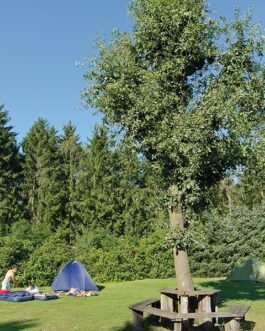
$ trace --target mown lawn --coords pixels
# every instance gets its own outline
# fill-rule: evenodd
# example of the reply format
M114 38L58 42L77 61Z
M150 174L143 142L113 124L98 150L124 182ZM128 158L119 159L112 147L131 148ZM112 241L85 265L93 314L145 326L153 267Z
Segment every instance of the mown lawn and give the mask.
M45 330L58 331L63 330L102 331L106 330L115 331L125 331L130 330L130 324L131 314L128 308L128 304L152 297L159 297L159 289L163 287L175 287L175 279L163 279L161 280L144 280L128 282L99 284L101 290L98 296L84 298L68 297L62 296L59 300L47 301L33 301L18 303L6 302L0 301L1 320L0 325L0 330L10 331L27 330ZM251 309L247 314L246 319L245 330L265 331L265 285L250 283L238 283L228 282L222 279L195 279L196 286L221 289L220 299L225 310L225 303L232 302L238 302L251 305ZM147 326L145 330L164 330L158 326L153 328ZM49 288L44 288L41 290L50 292Z

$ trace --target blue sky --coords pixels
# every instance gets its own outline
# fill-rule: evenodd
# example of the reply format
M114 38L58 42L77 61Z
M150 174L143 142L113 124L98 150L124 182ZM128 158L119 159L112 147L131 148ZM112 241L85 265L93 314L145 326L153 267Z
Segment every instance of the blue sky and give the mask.
M129 0L0 0L0 104L4 104L9 113L14 130L18 134L17 138L19 143L39 116L48 120L60 133L64 124L71 120L75 125L82 141L86 142L91 135L94 126L99 120L90 110L83 110L79 92L86 86L82 70L76 65L96 53L95 41L98 36L108 39L113 29L118 28L123 31L130 31L132 23L127 14ZM211 7L220 15L231 17L235 6L239 6L244 11L252 5L255 20L262 21L263 29L265 25L264 15L265 11L265 0L210 0Z

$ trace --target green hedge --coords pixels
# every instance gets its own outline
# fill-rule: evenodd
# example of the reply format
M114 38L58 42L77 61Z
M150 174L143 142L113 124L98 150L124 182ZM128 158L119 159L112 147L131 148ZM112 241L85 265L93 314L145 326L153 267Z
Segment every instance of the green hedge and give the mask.
M9 236L10 237L0 237L0 276L4 277L7 270L12 267L17 266L19 270L23 269L24 264L29 258L33 250L33 246L31 240L23 240L14 238Z
M49 286L60 268L71 259L77 258L86 266L93 279L97 282L118 281L151 278L165 278L174 276L174 269L171 249L167 247L165 240L166 232L162 230L158 230L142 238L137 238L129 236L115 237L102 228L92 231L88 230L77 238L75 242L70 246L67 242L68 233L64 231L58 231L52 235L47 233L41 242L39 235L31 234L32 238L21 239L21 233L26 234L21 223L20 231L15 231L8 237L0 237L0 273L3 278L7 269L14 265L19 266L18 279L22 287L32 281L41 286ZM195 233L194 240L188 249L190 260L191 269L194 276L205 276L209 277L226 275L237 261L250 255L265 261L265 218L264 207L254 210L250 210L243 208L234 210L232 214L224 219L214 213L202 215L200 222L194 222L192 226Z
M164 243L165 233L161 231L151 234L147 237L141 239L137 239L130 237L113 238L106 234L102 237L102 243L99 239L98 233L93 235L97 238L97 248L87 246L83 248L83 242L76 247L76 258L83 261L92 276L97 282L131 280L149 278L163 278L173 276L174 272L173 263L170 251L164 248Z

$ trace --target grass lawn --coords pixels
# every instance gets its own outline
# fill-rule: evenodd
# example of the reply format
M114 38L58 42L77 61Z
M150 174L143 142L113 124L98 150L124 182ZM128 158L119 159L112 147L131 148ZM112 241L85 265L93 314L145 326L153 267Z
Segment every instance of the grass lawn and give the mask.
M17 303L7 302L0 301L1 320L0 325L0 330L8 331L29 330L58 331L62 330L103 331L107 330L112 331L121 331L130 330L131 313L127 307L131 303L154 297L159 297L159 289L163 287L175 287L175 279L160 279L158 280L143 280L127 282L100 284L101 290L98 296L82 298L76 297L68 297L62 296L59 300L45 301L33 301ZM200 287L206 287L220 289L221 291L220 299L223 303L224 309L227 302L238 302L251 305L251 310L247 313L246 320L245 330L265 331L265 284L261 284L232 282L228 282L222 279L195 279L195 284ZM147 327L146 330L164 330L163 328L157 327ZM49 288L42 288L43 291L51 292Z

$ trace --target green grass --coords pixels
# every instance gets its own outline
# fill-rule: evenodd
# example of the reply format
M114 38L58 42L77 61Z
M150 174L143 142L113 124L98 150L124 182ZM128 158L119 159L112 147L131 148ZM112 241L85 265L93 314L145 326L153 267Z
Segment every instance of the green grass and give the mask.
M131 313L127 307L131 303L154 297L159 297L159 289L163 287L175 287L175 279L163 279L161 280L144 280L128 282L100 284L101 288L99 295L85 298L69 297L62 296L59 300L47 301L32 301L19 303L5 302L0 301L1 320L0 325L0 330L10 331L27 330L58 331L62 330L87 331L121 331L130 330ZM220 300L222 301L223 309L225 309L225 304L229 302L238 302L251 305L251 310L247 313L246 320L245 330L265 331L265 325L264 317L265 307L265 285L250 283L246 283L228 282L222 279L195 279L196 285L200 287L216 288L221 290ZM147 326L145 330L165 330L157 326L153 328ZM43 288L44 292L51 290Z

